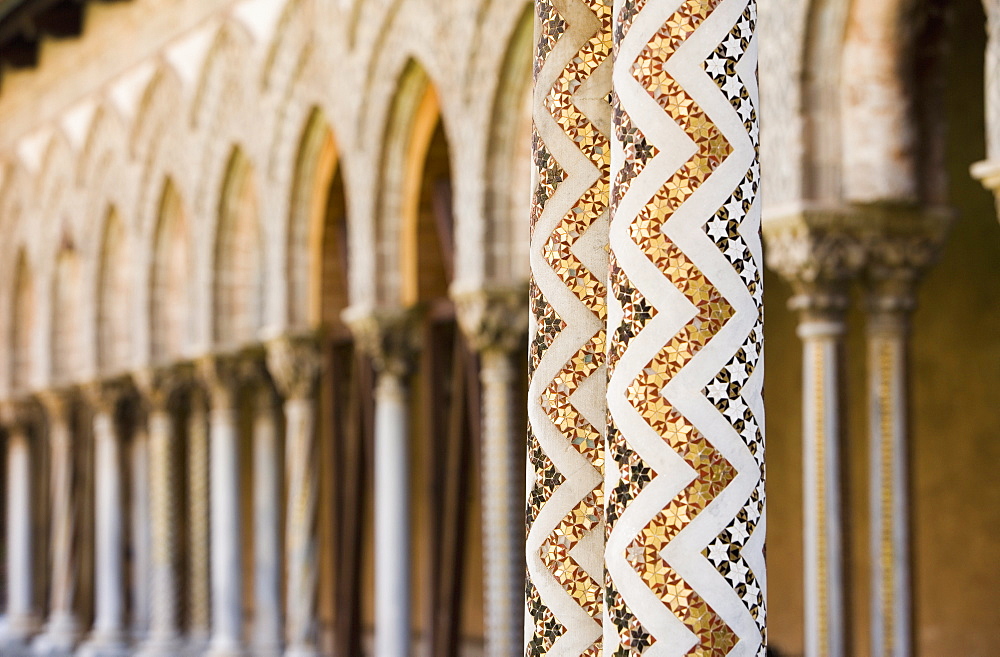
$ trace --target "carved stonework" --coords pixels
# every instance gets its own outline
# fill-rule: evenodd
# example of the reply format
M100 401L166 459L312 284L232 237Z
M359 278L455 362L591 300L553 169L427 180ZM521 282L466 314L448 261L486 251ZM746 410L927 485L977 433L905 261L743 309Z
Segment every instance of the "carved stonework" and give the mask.
M75 402L77 398L77 391L73 388L61 388L57 389L46 390L38 393L37 397L51 422L68 422Z
M38 406L29 399L19 399L17 400L10 400L0 403L0 424L9 429L17 429L24 430L38 420Z
M165 410L176 398L176 394L192 382L193 372L190 364L185 363L168 366L154 366L138 370L133 375L133 379L137 388L146 404L153 410Z
M527 286L507 288L483 288L453 294L453 299L457 307L458 322L472 347L478 351L496 350L510 352L523 345L527 331L529 316Z
M259 380L264 375L262 355L259 350L247 350L230 354L218 355L214 354L201 357L195 363L199 379L205 386L212 408L235 408L238 394L241 387Z
M83 397L90 406L98 412L113 415L119 401L128 395L133 389L133 385L129 377L117 377L110 379L96 381L82 385L80 389Z
M374 310L356 313L346 313L345 320L354 335L358 347L370 357L377 372L404 376L409 373L414 363L420 344L420 313L416 308L408 309Z
M317 338L311 335L301 335L299 336L284 336L268 342L266 349L266 360L267 368L278 390L285 399L301 399L309 397L314 389L322 369L322 359Z

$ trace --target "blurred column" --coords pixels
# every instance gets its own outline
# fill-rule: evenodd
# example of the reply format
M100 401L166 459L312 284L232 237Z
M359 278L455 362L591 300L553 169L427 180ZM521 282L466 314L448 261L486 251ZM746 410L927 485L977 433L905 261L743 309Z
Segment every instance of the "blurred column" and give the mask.
M285 544L287 575L285 650L286 657L316 657L319 653L317 620L319 554L317 542L318 502L318 458L316 446L315 416L316 412L314 394L321 366L321 356L317 340L311 336L288 336L271 341L267 346L267 360L268 370L282 398L285 418L285 468L288 492L286 513ZM279 463L276 453L272 462Z
M13 652L26 647L30 638L38 629L39 622L34 607L34 583L33 578L35 553L37 548L33 547L32 515L35 509L32 490L32 458L28 425L34 420L33 407L27 402L4 402L0 409L7 436L6 511L6 544L7 596L5 613L0 626L0 650Z
M135 428L128 454L130 476L129 515L131 542L130 632L136 642L144 642L148 637L151 625L152 585L150 578L152 559L152 537L149 447L149 434L147 425L139 423Z
M410 439L408 379L414 362L419 338L418 318L414 312L399 310L378 312L347 319L358 344L372 359L376 374L374 434L375 544L375 653L381 657L408 657L411 647L410 587L411 583L409 443Z
M79 657L125 657L129 654L125 624L126 600L125 596L124 541L125 508L123 502L122 441L119 435L116 413L118 403L129 388L125 379L89 384L85 389L86 398L93 410L95 500L95 615L93 627L87 640L78 653Z
M985 75L986 159L973 165L972 174L996 197L1000 213L1000 0L982 0L987 16L987 30L988 38L985 56Z
M190 380L189 368L179 366L145 369L136 373L134 378L147 407L147 436L146 460L148 471L149 502L148 513L150 532L149 564L147 572L137 570L135 577L149 577L149 628L138 654L142 657L176 657L183 648L179 626L179 580L176 566L178 543L179 503L175 479L177 475L176 452L176 399L181 387Z
M68 390L54 390L41 393L39 398L46 412L48 424L51 540L50 548L51 570L49 601L49 614L41 635L33 643L33 653L47 656L70 655L79 639L80 627L74 610L76 581L76 520L74 516L74 448L77 441L74 440L73 413L75 405L75 392Z
M482 474L485 643L485 657L509 657L523 652L524 634L524 455L522 429L514 427L515 373L514 357L525 353L528 315L526 290L484 289L456 295L459 322L470 344L480 355L480 366L482 421Z
M242 539L241 528L237 400L243 365L239 356L232 355L220 356L212 355L200 359L196 365L208 392L209 404L210 484L210 505L212 630L209 644L205 654L214 657L236 657L244 654L243 636Z
M211 632L210 543L210 468L208 423L205 394L202 390L192 390L189 403L187 464L188 474L188 509L187 528L189 541L187 590L189 630L188 642L193 652L197 654L207 647Z

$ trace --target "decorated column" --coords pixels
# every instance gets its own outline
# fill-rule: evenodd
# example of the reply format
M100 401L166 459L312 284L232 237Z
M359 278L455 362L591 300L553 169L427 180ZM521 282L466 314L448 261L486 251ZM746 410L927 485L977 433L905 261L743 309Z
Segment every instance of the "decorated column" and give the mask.
M252 455L253 469L252 480L253 484L254 598L253 647L254 657L276 657L282 653L282 630L281 587L283 564L281 560L281 519L282 481L280 474L281 463L275 397L270 381L262 376L255 381ZM293 598L290 591L289 602Z
M187 527L189 548L187 590L189 627L188 638L193 650L197 652L206 648L210 635L211 628L210 547L210 469L208 423L205 395L200 391L192 391L189 402L187 463L188 481L188 508Z
M527 494L527 653L598 656L601 651L604 568L603 470L604 466L606 297L611 108L608 99L611 88L611 0L535 1L540 24L534 62L533 194L530 221L530 302L534 324L530 345L528 408L528 460L531 473Z
M152 586L150 574L152 570L152 501L150 475L148 426L140 424L135 429L129 449L128 458L130 474L130 502L129 515L132 557L130 597L131 635L135 642L142 644L148 638L152 622Z
M286 657L313 657L319 654L317 618L319 558L317 540L317 513L319 477L315 424L315 405L314 394L320 370L321 357L316 339L311 336L282 337L267 345L268 369L283 400L285 420L285 467L288 491L286 517L285 544L287 575L285 653Z
M32 514L35 508L32 486L32 458L28 425L34 420L33 408L28 402L5 402L0 408L3 423L6 429L6 550L6 565L7 595L5 613L0 626L0 651L13 651L26 646L30 638L38 630L38 620L34 606L34 584L33 575L35 552L33 545Z
M206 655L213 657L237 657L244 654L243 638L242 537L241 529L237 402L240 380L244 374L239 356L206 356L197 362L198 370L208 392L209 403L210 485L210 510L212 630Z
M147 368L136 373L135 381L147 405L147 446L145 450L148 470L149 500L148 516L150 529L149 540L149 567L146 575L150 581L149 629L138 653L141 657L175 657L183 646L179 629L179 584L176 566L177 535L179 503L176 482L176 397L182 385L186 384L190 376L186 368L178 367ZM143 571L135 572L136 577L143 577Z
M480 375L482 395L482 471L485 646L485 657L507 657L523 652L524 634L523 480L524 474L523 453L518 447L522 438L521 427L515 427L513 420L514 385L516 380L514 356L523 352L528 317L524 304L525 290L486 289L464 294L456 299L459 321L470 343L480 355Z
M799 313L798 333L803 347L803 478L805 589L804 594L806 657L843 657L846 649L843 496L841 454L843 447L841 388L846 311L849 305L850 282L858 274L865 260L864 248L845 226L843 218L808 216L788 217L783 221L769 219L766 227L770 266L792 284L794 295L788 305Z
M410 612L411 580L409 403L408 382L419 339L417 317L413 312L392 310L347 319L358 344L371 358L376 372L374 435L375 544L375 653L381 657L407 657L411 651L411 621Z
M73 417L75 393L68 390L53 390L41 394L39 398L47 414L49 455L51 568L49 600L49 613L42 634L35 639L33 650L40 655L71 655L79 637L80 627L75 612L76 565L76 526L74 496L74 436Z
M762 366L762 299L755 29L755 0L688 0L681 2L616 2L610 249L607 465L607 600L603 654L626 655L650 654L763 655L765 651L764 521Z
M84 391L93 410L95 505L95 561L94 568L95 602L95 616L92 631L78 653L79 657L126 657L129 653L125 622L126 605L124 559L124 531L125 517L121 445L116 416L118 402L128 389L125 380L115 380L104 383L89 384Z

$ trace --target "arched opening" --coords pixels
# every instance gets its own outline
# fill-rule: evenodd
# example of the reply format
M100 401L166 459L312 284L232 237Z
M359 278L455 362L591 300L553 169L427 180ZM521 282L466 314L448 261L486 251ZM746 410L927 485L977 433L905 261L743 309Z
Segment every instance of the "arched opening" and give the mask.
M11 375L12 389L17 393L24 392L33 385L37 309L33 276L23 248L18 256L14 281L14 296L12 314L13 323L11 341L12 356L11 363L12 370Z
M151 356L154 363L162 363L181 356L187 341L188 276L190 262L188 224L182 201L172 182L167 180L161 197L160 210L155 236L151 282Z
M116 212L112 207L107 214L102 241L99 269L98 296L98 367L102 373L113 373L121 371L128 367L130 341L129 336L128 306L130 275L125 244L125 232Z
M80 339L81 269L80 258L71 238L65 235L57 257L53 292L52 341L52 355L51 370L53 381L58 385L66 384L78 373L80 358Z
M236 148L230 157L220 207L220 213L215 253L214 304L214 336L216 343L232 347L244 345L257 340L257 332L263 323L263 296L262 243L257 192L252 167L240 151Z

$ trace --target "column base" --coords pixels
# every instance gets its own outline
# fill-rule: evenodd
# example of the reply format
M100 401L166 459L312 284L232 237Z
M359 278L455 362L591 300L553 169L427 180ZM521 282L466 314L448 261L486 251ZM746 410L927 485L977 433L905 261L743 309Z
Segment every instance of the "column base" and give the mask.
M280 644L276 643L260 643L252 646L250 653L253 657L282 657L282 648Z
M316 646L300 645L298 646L289 646L284 652L282 657L320 657L320 652Z
M68 614L57 614L52 616L46 624L41 634L32 641L32 654L41 657L71 657L79 638L79 624L74 617Z
M151 637L146 640L135 653L135 657L176 657L183 653L184 643L178 634L167 637Z
M131 652L128 647L125 631L94 631L77 651L75 657L130 657Z
M231 639L213 639L204 653L202 657L247 657L247 651L240 643Z
M9 651L19 648L29 648L31 637L37 633L39 628L39 621L35 616L28 614L23 615L9 615L0 619L0 657L5 657L9 654L20 654Z

